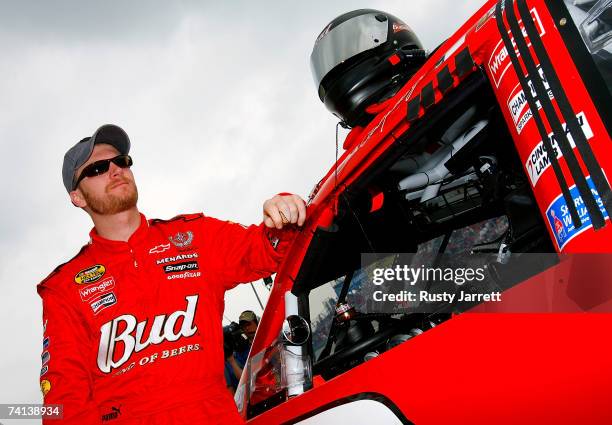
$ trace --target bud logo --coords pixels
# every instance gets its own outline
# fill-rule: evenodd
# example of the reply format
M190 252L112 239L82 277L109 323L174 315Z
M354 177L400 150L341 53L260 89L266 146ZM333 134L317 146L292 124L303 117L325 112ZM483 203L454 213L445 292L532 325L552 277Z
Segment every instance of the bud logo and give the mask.
M113 288L115 283L113 277L110 277L99 283L92 284L79 289L79 293L82 301L87 301L95 296Z
M506 48L501 39L496 46L488 62L488 67L496 88L498 88L503 77L511 65L511 62ZM546 33L543 26L536 9L534 8L530 10L537 30L540 37ZM522 20L518 21L523 37L527 42L527 46L530 48L531 44L528 39ZM516 45L510 31L507 32L510 36L512 45L517 55L517 56L521 56L516 49Z
M198 327L193 324L199 295L186 296L187 306L185 311L177 311L168 315L161 315L155 316L147 337L143 340L148 322L147 318L139 323L133 315L126 314L118 317L102 325L97 362L98 368L104 373L110 373L113 368L117 368L126 363L134 352L139 352L151 345L156 345L166 341L174 342L183 337L192 337L196 332ZM175 329L181 317L180 330L175 334ZM124 350L118 352L114 351L119 347Z
M525 166L533 187L535 187L539 179L550 166L550 159L547 154L543 141L540 141L534 148L527 159ZM583 111L576 115L578 122L587 140L593 138L593 133ZM550 141L555 155L557 159L561 158L563 154L559 148L557 141L552 132L547 136ZM567 127L567 123L562 123L563 130L567 136L569 142L572 149L575 148L575 143Z
M104 265L97 264L86 269L80 271L76 274L74 279L76 284L85 284L92 283L97 281L105 274L106 270Z
M188 262L172 264L167 265L164 267L164 271L166 274L176 272L181 272L187 270L197 270L198 268L198 263L195 261L191 261L193 262Z
M95 315L97 315L101 311L106 308L112 305L116 304L117 300L113 292L105 295L97 299L93 302L90 305Z

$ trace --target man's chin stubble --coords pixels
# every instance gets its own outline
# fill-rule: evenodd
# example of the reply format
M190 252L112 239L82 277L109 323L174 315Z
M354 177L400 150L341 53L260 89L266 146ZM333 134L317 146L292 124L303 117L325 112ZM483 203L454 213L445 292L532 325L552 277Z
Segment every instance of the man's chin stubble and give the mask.
M108 194L105 199L99 199L83 191L83 195L91 211L100 215L111 215L120 213L126 211L135 207L137 203L138 197L137 189L134 184L128 194L120 195Z

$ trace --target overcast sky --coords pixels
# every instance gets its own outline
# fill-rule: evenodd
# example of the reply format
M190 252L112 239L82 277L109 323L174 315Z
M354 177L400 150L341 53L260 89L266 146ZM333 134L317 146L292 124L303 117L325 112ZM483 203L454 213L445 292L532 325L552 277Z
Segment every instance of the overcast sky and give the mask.
M179 213L202 211L209 215L246 223L261 222L261 203L276 192L290 191L305 197L335 160L335 119L319 101L310 73L309 58L315 38L328 22L343 12L366 7L387 11L410 24L430 51L455 31L484 1L431 0L313 1L150 1L17 0L0 2L0 124L2 200L3 218L0 222L0 328L2 343L0 350L0 403L39 402L38 377L42 347L41 303L34 286L56 266L74 256L87 240L91 224L86 214L71 205L61 181L61 164L65 150L106 122L124 127L132 141L133 169L139 189L139 208L149 217L169 218ZM234 321L245 307L260 312L250 287L243 285L226 296L226 316ZM265 298L266 290L259 284L258 291Z

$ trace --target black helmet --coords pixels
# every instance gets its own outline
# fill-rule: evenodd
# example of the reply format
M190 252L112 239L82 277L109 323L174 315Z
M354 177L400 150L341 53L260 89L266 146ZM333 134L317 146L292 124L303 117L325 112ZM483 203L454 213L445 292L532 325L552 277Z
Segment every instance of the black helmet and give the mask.
M318 91L319 97L329 110L348 126L363 125L371 119L365 112L366 107L392 96L414 73L425 60L425 53L419 40L413 31L402 21L390 14L373 9L361 9L343 14L329 23L317 38L311 56L311 69Z

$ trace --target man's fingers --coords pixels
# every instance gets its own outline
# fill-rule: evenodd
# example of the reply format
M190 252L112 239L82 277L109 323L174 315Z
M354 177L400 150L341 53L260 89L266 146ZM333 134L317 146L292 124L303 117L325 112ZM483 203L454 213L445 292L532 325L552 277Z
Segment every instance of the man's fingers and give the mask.
M271 228L275 227L275 223L273 221L269 216L265 215L264 218L264 223L267 227Z
M298 212L298 218L297 222L298 226L302 226L304 223L306 219L306 207L304 202L300 197L296 195L295 198L297 198L296 201L295 200Z
M264 222L266 226L281 229L284 225L291 224L303 225L306 219L306 207L304 202L298 195L278 195L264 203Z
M278 229L281 229L283 225L282 219L279 213L278 207L271 200L264 202L264 223L266 218L269 218L273 222L271 226L265 223L269 227L274 227Z
M289 200L288 205L290 212L291 217L290 218L290 222L294 224L297 223L299 217L298 210L297 206L294 200Z
M288 224L294 222L293 220L292 222L292 216L290 207L288 203L282 198L280 198L275 204L275 205L278 210L282 220L282 225Z

